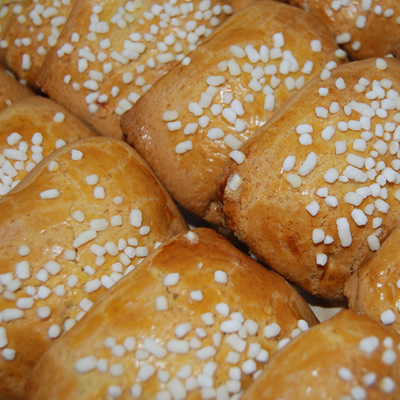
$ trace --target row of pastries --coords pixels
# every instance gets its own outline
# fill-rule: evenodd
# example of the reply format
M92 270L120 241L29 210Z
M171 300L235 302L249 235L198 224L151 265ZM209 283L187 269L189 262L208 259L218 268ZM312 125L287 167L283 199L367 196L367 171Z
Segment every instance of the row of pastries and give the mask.
M0 317L0 399L148 399L165 400L202 399L331 400L398 399L400 395L400 256L398 245L400 214L400 94L400 4L395 0L191 0L5 0L0 2Z

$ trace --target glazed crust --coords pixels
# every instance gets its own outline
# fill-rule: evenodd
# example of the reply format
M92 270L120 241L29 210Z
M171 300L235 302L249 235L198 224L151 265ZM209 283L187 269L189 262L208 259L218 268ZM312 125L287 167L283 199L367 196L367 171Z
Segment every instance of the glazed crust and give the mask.
M296 87L286 86L284 82L296 82L297 88L320 72L328 61L341 62L335 55L336 46L329 32L311 16L293 7L278 2L261 1L235 14L207 40L190 54L189 65L180 64L161 79L123 116L121 124L124 135L150 164L175 199L185 208L196 215L218 225L219 220L215 210L218 198L214 181L231 151L235 149L271 117L295 91ZM244 53L253 47L258 55L261 46L266 46L271 50L278 41L276 37L282 34L285 42L280 49L283 54L291 53L291 71L284 71L284 64L281 68L282 54L275 57L272 50L269 59L255 60ZM230 111L230 102L225 96L233 96L233 101L241 103L243 112L238 109L238 118L234 121L223 113ZM165 111L176 111L178 115L173 122L165 121ZM274 106L265 110L265 97L268 92L274 99ZM223 77L223 82L213 87L208 83L211 76ZM223 136L215 139L208 136L211 129L223 130ZM322 51L312 51L311 40L319 41ZM193 148L182 153L176 148L186 143ZM254 73L262 71L268 66L270 72L254 79ZM186 133L186 127L197 123L196 133ZM301 70L307 62L314 66L307 74ZM199 112L189 109L192 104L204 104ZM244 55L232 53L231 46L239 46ZM231 72L228 62L239 66L239 72ZM225 111L215 114L212 107L222 107ZM169 128L168 124L181 123L177 129ZM207 93L212 93L208 103L203 98ZM227 140L234 136L233 144Z
M240 165L229 163L220 181L221 207L226 226L234 231L241 241L247 244L255 255L272 268L310 293L329 298L343 298L343 288L346 280L365 262L369 259L399 223L400 213L397 189L397 171L398 137L395 133L398 117L396 108L378 111L379 117L371 107L372 83L382 82L387 89L382 88L380 100L372 105L379 106L388 93L396 98L399 89L397 77L400 72L400 64L396 59L372 59L345 64L332 70L329 79L317 78L309 84L248 141L243 146L245 161Z
M400 59L400 40L399 40L394 44L392 52L395 58Z
M15 1L5 5L0 5L0 13L5 15L0 22L4 29L1 32L4 45L1 46L0 54L0 58L15 74L19 79L24 80L27 84L33 88L38 89L39 86L36 78L48 51L56 45L58 37L70 13L74 0L60 1L51 0L31 1ZM8 9L7 14L4 9Z
M300 295L278 275L267 270L235 248L224 238L211 229L201 228L177 236L158 249L134 271L110 290L72 330L62 338L44 355L31 375L27 385L27 399L69 399L78 398L93 399L107 397L108 388L116 384L121 390L120 399L131 398L130 388L136 383L142 387L142 398L156 398L156 392L169 389L173 395L174 382L179 381L182 389L189 376L178 378L181 368L189 365L189 375L196 378L213 365L215 369L209 389L227 385L229 367L240 367L244 361L251 358L250 343L257 343L271 355L275 352L281 339L290 337L293 330L298 330L298 319L304 319L312 326L317 322L315 316ZM124 373L120 376L112 376L111 371L102 373L95 369L87 373L79 373L76 364L78 360L91 355L107 360L109 367L116 363L123 365ZM114 338L116 344L123 344L127 337L135 338L136 346L117 358L113 350L104 346L105 338ZM222 322L234 319L234 314L240 317L242 330L237 327L228 333L223 333ZM170 341L180 338L184 342L191 343L189 350L181 353L170 350ZM273 322L280 326L280 334L268 339L263 335L264 327ZM181 392L179 398L201 399L201 387ZM228 352L238 351L231 341L235 336L244 347L236 354L239 359L227 361ZM148 380L142 379L139 371L145 365L153 365L156 369ZM239 389L249 386L255 369L247 374L243 372ZM166 296L167 308L161 311L156 309L156 299ZM178 282L169 286L162 284L172 274L179 274ZM185 323L192 325L184 336L178 335L177 327ZM214 307L221 302L229 307L226 315L219 314ZM157 377L160 370L169 373L168 383L162 383ZM214 349L214 355L203 358L199 355L206 347ZM140 348L151 352L145 360L138 359ZM259 325L256 331L246 330L250 321ZM217 281L216 272L226 275L224 280ZM165 350L155 349L149 342L155 342ZM263 362L255 361L258 370L263 367ZM205 313L212 315L211 322L204 318ZM202 298L193 296L201 290Z
M400 24L397 22L400 15L400 3L396 0L381 0L378 5L372 2L370 8L363 10L363 0L350 0L347 5L339 5L339 9L335 10L332 6L333 2L329 0L290 0L290 4L296 5L308 11L317 18L331 31L335 38L339 36L338 41L343 47L352 59L358 60L373 57L384 56L393 52L394 46L400 36ZM342 34L350 34L350 39L339 39ZM382 11L375 12L375 7Z
M27 87L16 80L12 73L8 71L4 66L0 65L0 111L14 103L16 101L26 97L32 96L33 92Z
M359 313L368 315L370 318L388 325L400 332L400 305L399 301L400 295L400 257L398 247L400 235L400 229L396 228L385 241L380 249L363 265L358 270L349 280L346 284L344 293L349 300L349 307Z
M50 100L40 96L30 96L16 102L0 112L0 152L3 157L3 162L9 162L7 166L2 166L3 175L8 176L12 183L7 184L0 184L0 196L5 194L28 174L31 169L52 152L66 144L97 135L94 131L63 107ZM16 133L21 136L14 141L10 135ZM24 142L26 145L27 151L20 150ZM17 166L20 161L24 166ZM18 154L13 153L17 150Z
M241 397L243 400L258 399L283 399L287 400L363 398L374 400L396 400L400 394L399 380L400 376L399 351L400 336L395 332L364 316L360 316L350 310L345 310L329 320L312 328L295 339L276 354L267 365L260 376ZM369 353L362 350L365 338L378 338L378 347ZM394 354L395 360L388 358Z
M44 351L61 335L70 329L102 294L127 272L140 263L142 259L163 241L186 229L186 225L176 206L145 163L131 147L123 142L107 138L96 137L79 141L63 147L46 158L12 191L0 200L0 279L2 290L0 305L2 312L1 333L2 356L0 360L0 392L9 399L25 398L23 387L27 376ZM58 190L59 194L44 196L47 190ZM7 348L11 355L7 360Z
M207 21L202 13L200 21L194 21L195 27L201 27L197 34L185 30L184 25L193 18L200 5L200 0L193 1L193 10L185 9L184 1L180 0L174 7L164 9L157 1L131 3L132 10L121 0L106 1L102 0L77 1L57 44L47 56L38 79L43 91L56 101L72 111L104 135L121 139L120 117L151 85L177 63L176 57L181 58L214 28L213 24L220 24L232 11L229 1L215 0L209 4L211 15ZM212 10L215 6L223 9L217 17ZM178 31L185 32L184 38L180 40ZM94 28L96 20L103 25ZM156 47L161 46L163 53ZM228 8L221 7L228 4Z

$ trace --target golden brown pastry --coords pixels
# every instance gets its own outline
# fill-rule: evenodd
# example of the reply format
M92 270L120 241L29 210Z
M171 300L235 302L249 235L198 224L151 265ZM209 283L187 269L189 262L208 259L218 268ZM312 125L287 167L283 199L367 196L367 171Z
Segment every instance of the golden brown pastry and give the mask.
M400 83L398 79L400 72L400 62L392 58L372 59L344 64L330 71L325 71L309 84L248 141L242 147L243 163L230 162L220 182L220 189L225 225L247 244L255 255L274 269L310 293L329 298L339 298L343 296L344 283L362 264L368 260L400 222L400 194L399 190L400 148Z
M400 59L400 37L399 39L394 45L392 51L393 56L397 58L398 59Z
M10 15L12 15L13 9L11 2L12 1L2 1L1 3L0 24L0 38L3 39L4 35ZM16 1L14 4L17 3Z
M70 332L58 341L42 358L30 377L27 386L27 399L84 399L115 398L169 399L236 398L260 372L272 354L292 338L316 323L316 318L300 295L285 281L233 247L227 240L210 229L200 228L180 235L169 241L146 259L139 267L111 289Z
M6 1L0 2L0 24L1 30L0 35L1 39L0 46L0 59L15 73L17 77L25 82L30 86L34 88L38 88L37 75L48 51L52 48L56 46L59 36L72 8L74 0L42 0L40 1L24 0Z
M350 310L346 310L329 320L312 328L295 339L273 356L259 377L242 396L241 400L270 400L274 399L297 400L315 399L326 400L336 399L347 400L395 400L400 398L400 336L390 329L364 316L360 316Z
M28 97L33 95L33 92L29 88L17 81L14 75L4 67L5 66L0 65L0 111L14 103L16 101L23 98Z
M0 200L0 322L0 393L8 399L25 399L23 387L28 374L45 350L76 323L102 294L123 276L132 270L163 241L187 228L176 206L145 163L129 145L117 140L95 137L69 144L47 157L12 191Z
M175 199L184 207L196 215L214 223L219 223L215 209L218 201L214 178L221 173L224 161L230 157L237 158L239 147L255 130L266 122L306 81L319 74L326 64L333 68L339 60L335 55L337 48L329 32L314 18L303 11L279 2L259 1L254 5L235 14L210 38L189 55L190 64L182 63L157 82L123 117L121 123L122 129L128 140L150 164Z
M352 276L346 284L344 293L349 300L349 306L357 312L362 314L366 314L371 318L400 331L400 256L399 251L400 229L398 226L389 236L382 245L382 247L363 265Z
M151 85L181 59L233 12L230 0L194 0L190 2L181 0L171 3L167 1L117 1L87 0L76 2L57 44L47 56L39 77L42 90L55 100L78 115L104 135L121 138L121 133L119 124L120 116L134 104L140 96L148 90Z
M0 196L5 195L16 185L41 161L53 151L77 140L97 135L94 131L63 107L46 98L39 96L31 96L16 102L0 112Z
M400 2L397 0L330 0L289 0L291 4L298 6L309 12L320 20L332 33L335 36L337 44L342 46L353 59L361 59L372 57L384 56L392 52L395 44L399 41L400 35Z

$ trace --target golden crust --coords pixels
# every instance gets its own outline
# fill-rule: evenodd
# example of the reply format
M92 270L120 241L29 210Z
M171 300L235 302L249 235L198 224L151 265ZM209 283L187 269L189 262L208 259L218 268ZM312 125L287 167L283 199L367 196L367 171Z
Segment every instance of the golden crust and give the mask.
M7 165L2 167L3 177L7 177L11 182L4 181L0 185L0 196L5 194L28 174L31 169L52 152L66 144L85 138L95 136L95 132L63 107L46 98L39 96L31 96L16 102L0 112L0 152L3 157L3 165L6 161ZM17 134L19 135L18 139L11 139Z
M18 78L23 80L30 86L34 88L39 88L36 78L48 51L56 45L58 37L71 11L74 0L59 1L51 0L41 0L40 3L32 1L18 1L8 4L0 6L0 14L4 14L3 19L1 35L3 40L0 52L0 59L15 73Z
M308 85L265 125L244 146L245 161L240 165L229 163L219 184L223 203L221 209L224 215L226 226L234 231L242 241L249 245L253 253L275 270L310 293L329 298L339 298L343 296L344 283L374 252L399 223L400 211L397 189L398 179L397 167L399 115L395 105L400 88L397 77L400 72L400 61L389 59L372 59L345 64L331 71L331 77L325 80L317 78ZM381 218L381 224L376 226L374 218ZM379 101L374 101L377 90L380 94Z
M209 378L210 389L228 392L226 385L231 367L241 367L243 362L252 359L258 371L265 363L256 360L257 350L253 355L249 345L259 350L258 344L272 356L282 338L289 338L294 330L299 331L298 320L303 319L301 327L317 323L315 316L300 295L278 275L267 270L235 248L224 238L211 229L200 228L177 236L166 243L144 261L139 267L110 290L73 329L65 335L44 355L31 375L27 385L27 398L31 400L51 398L64 399L81 397L87 399L106 398L111 386L117 386L121 391L120 399L130 398L132 385L138 384L142 390L142 398L156 398L156 393L165 390L174 394L177 387L181 390L179 398L201 399L201 388L185 391L185 382ZM123 374L112 376L112 369L100 373L95 367L85 374L77 365L78 360L88 356L108 362L108 367L118 364L123 366ZM238 390L246 388L250 383L255 370L248 371L245 367ZM269 339L264 334L264 327L272 323L280 325L280 333L274 332ZM135 341L134 349L125 349L120 357L115 356L129 337ZM222 323L238 318L238 325L231 331L225 331ZM156 300L163 297L167 299L167 309L161 311L156 309ZM224 302L228 314L219 314L214 307ZM178 338L185 349L181 354L173 342ZM188 331L181 334L178 326L189 323ZM144 350L149 351L149 356L141 360L138 354ZM178 280L164 285L176 273ZM152 370L147 380L144 376L144 370ZM166 382L161 382L163 373L168 375ZM228 353L233 351L237 353L229 355L231 362L226 361ZM237 347L232 343L234 338L239 343ZM244 328L257 325L255 330ZM200 356L208 351L212 352L207 356ZM214 277L217 273L222 274L222 278ZM107 348L106 338L112 346ZM209 369L216 371L208 376Z
M10 19L13 13L13 9L12 6L11 1L3 1L0 6L0 38L3 39L5 33Z
M399 22L400 12L400 3L396 0L380 0L379 3L369 2L372 4L363 10L363 0L350 0L347 5L341 5L339 1L334 3L330 0L290 0L291 4L298 6L308 11L317 18L329 29L351 58L356 60L374 57L384 56L393 52L395 44L400 36L400 26ZM340 8L336 9L333 5L334 4ZM365 6L369 3L365 1Z
M295 339L276 354L270 361L260 376L241 397L243 400L258 399L283 399L287 400L365 398L373 400L394 400L400 397L400 376L399 351L400 337L396 332L377 323L364 316L360 316L350 310L345 310L329 320L312 328ZM375 340L379 346L374 349ZM372 347L368 345L368 341L372 341Z
M16 101L26 97L32 96L33 92L27 87L16 80L12 73L7 70L4 66L0 65L0 111L14 103Z
M121 138L120 117L150 86L182 58L218 24L222 22L233 11L229 1L213 0L207 12L201 9L200 0L193 1L193 10L185 6L186 1L180 0L174 6L160 5L158 1L134 2L125 7L125 1L113 1L92 0L76 2L57 44L47 56L38 79L43 91L59 103L71 110L89 124L93 126L103 135ZM195 20L195 14L200 10L201 20ZM215 16L214 6L222 12ZM186 31L186 25L191 22Z
M150 164L172 195L184 208L214 224L220 223L215 210L218 200L214 179L220 172L231 151L238 148L255 130L266 122L304 82L317 75L329 61L341 63L335 55L336 46L330 34L317 20L300 10L278 2L260 1L255 4L235 14L207 40L191 53L189 65L180 64L158 81L122 118L121 124L124 135ZM270 56L264 54L258 62L260 46L269 47ZM166 121L165 111L177 112L176 120ZM311 40L318 42L323 51L312 51ZM209 84L209 78L219 76L221 83ZM305 63L314 65L307 73L302 71ZM274 105L264 106L267 93ZM219 137L215 139L210 136L216 129ZM283 62L282 53L291 59ZM283 34L284 43L279 43L279 38ZM274 44L282 46L272 51ZM194 123L196 132L189 129ZM226 113L233 112L233 120ZM293 70L284 70L289 64ZM187 150L178 147L189 145ZM256 56L252 58L252 49Z
M130 146L120 141L105 138L95 137L72 143L53 153L45 159L11 192L0 200L0 280L2 291L0 298L2 356L0 360L0 392L9 399L25 398L23 388L27 376L44 351L61 335L71 328L103 293L127 272L139 264L159 243L186 229L186 225L176 206L145 163Z
M349 307L359 313L368 315L370 318L390 326L400 332L400 301L400 266L399 245L400 229L396 228L385 241L380 249L363 265L353 275L346 284L344 292L349 301Z
M393 47L392 54L398 59L400 59L400 38L394 45Z

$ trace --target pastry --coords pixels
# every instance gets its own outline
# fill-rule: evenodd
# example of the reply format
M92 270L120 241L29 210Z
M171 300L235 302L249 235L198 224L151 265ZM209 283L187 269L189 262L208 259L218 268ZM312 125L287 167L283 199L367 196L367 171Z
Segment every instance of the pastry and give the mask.
M317 322L315 317L301 296L277 274L267 270L235 248L224 238L211 229L200 228L181 234L164 244L144 261L138 268L123 279L101 298L76 326L53 345L43 356L32 373L27 384L27 399L97 399L101 398L136 399L209 399L214 398L237 399L273 356L276 350Z
M390 329L381 325L365 316L361 316L349 310L345 310L326 322L314 327L303 333L282 349L272 358L259 377L240 398L246 400L258 399L263 400L279 399L292 400L320 399L377 400L397 400L400 395L400 336Z
M332 68L339 63L341 54L328 31L313 17L298 9L279 2L260 1L234 15L207 40L189 55L190 63L181 63L162 78L122 117L121 126L127 139L149 163L177 202L192 213L215 224L220 222L215 210L218 200L214 178L221 173L225 159L240 157L239 149L242 144L256 129L264 124L305 82L318 75L325 66Z
M0 111L14 103L16 101L25 97L33 96L33 92L29 88L17 81L13 73L5 68L4 66L0 65Z
M53 151L77 140L97 135L96 133L66 109L50 100L40 96L30 96L16 102L0 112L0 186L0 196L5 195L16 185L41 161Z
M377 252L364 264L358 269L346 283L344 292L349 301L349 307L359 313L368 315L369 317L393 328L400 332L400 257L398 249L400 229L398 226L388 237Z
M76 2L57 44L49 53L40 72L38 79L42 89L50 97L72 111L104 135L121 139L120 116L134 104L140 96L148 90L151 85L181 59L233 12L230 1L220 0L196 0L189 2L182 0L172 2L142 1L118 1L106 2L99 0L87 0Z
M400 84L398 78L400 71L400 62L392 58L376 58L344 64L330 71L326 70L306 86L241 148L243 162L228 164L220 180L221 209L226 227L234 231L238 238L248 245L255 256L309 293L332 299L342 298L345 281L378 250L387 237L400 222L399 161L400 121Z
M383 56L393 52L394 48L400 37L400 3L396 0L347 0L343 1L339 0L290 0L291 4L298 6L309 12L321 21L332 33L336 39L337 44L343 47L352 59L360 59Z
M45 58L48 51L52 48L56 46L59 36L71 10L74 0L43 0L39 1L25 0L5 1L0 3L0 25L1 29L0 36L2 40L0 42L0 60L8 66L15 74L20 79L33 88L38 89L37 75Z
M186 229L186 225L176 206L145 163L130 146L121 141L108 138L94 137L69 144L48 156L23 179L19 185L0 200L0 318L0 394L8 399L25 399L24 386L27 376L44 351L74 326L99 298L124 275L135 269L145 257L165 240Z

